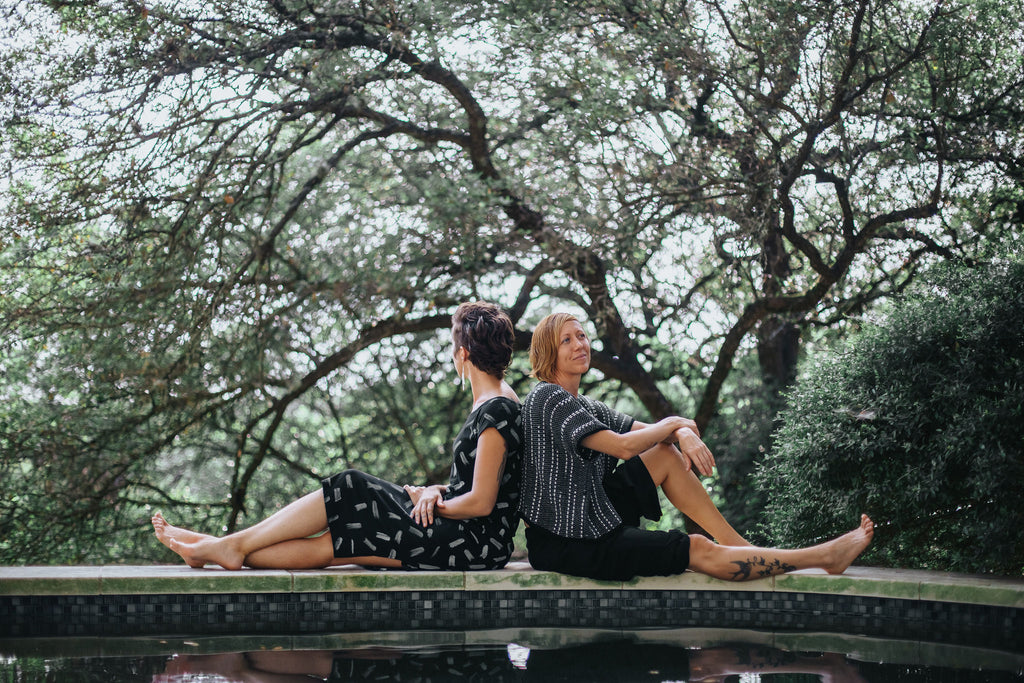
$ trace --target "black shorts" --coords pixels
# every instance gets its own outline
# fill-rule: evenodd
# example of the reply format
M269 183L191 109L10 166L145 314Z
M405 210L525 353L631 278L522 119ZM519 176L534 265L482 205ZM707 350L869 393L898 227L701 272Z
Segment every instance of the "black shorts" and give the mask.
M689 563L689 536L677 530L663 531L650 531L637 528L642 516L656 521L661 515L657 489L641 459L634 457L617 467L604 481L605 490L625 523L599 539L573 539L557 536L535 525L526 526L526 537L530 563L535 569L562 573L602 580L627 580L637 576L674 575L686 570Z
M604 489L616 510L626 525L639 527L641 516L656 522L662 515L657 487L654 483L647 468L640 457L636 456L619 464L604 480Z

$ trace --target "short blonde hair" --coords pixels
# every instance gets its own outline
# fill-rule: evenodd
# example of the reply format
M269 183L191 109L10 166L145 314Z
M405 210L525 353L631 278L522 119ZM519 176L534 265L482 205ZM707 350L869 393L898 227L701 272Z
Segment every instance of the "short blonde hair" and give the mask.
M574 321L579 322L576 317L568 313L554 313L547 316L538 323L533 332L529 354L529 358L532 369L529 375L545 382L554 382L557 363L560 331L567 322Z

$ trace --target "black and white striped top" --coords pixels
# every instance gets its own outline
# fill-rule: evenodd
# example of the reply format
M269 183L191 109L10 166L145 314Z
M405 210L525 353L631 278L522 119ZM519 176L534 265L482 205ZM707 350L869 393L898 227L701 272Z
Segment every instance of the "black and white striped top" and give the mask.
M567 538L590 539L601 537L618 527L622 521L604 490L603 479L619 462L615 457L580 446L580 441L591 434L607 429L622 433L630 431L634 422L632 418L584 396L574 396L558 385L540 381L527 395L522 407L524 442L520 496L520 514L529 524L538 526L556 535Z

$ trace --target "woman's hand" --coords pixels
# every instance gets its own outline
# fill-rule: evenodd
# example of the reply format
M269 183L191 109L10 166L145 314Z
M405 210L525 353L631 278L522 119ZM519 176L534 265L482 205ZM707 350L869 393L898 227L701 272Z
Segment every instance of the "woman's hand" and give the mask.
M700 433L696 423L693 419L680 417L678 419L682 421L682 428L688 429L692 431L699 439Z
M425 487L407 485L403 487L410 497L414 505L411 515L415 522L423 526L428 526L433 523L436 509L444 509L445 503L442 496L447 487L438 485Z
M680 449L685 457L684 463L688 468L692 465L702 475L707 476L712 475L715 462L713 455L694 430L688 427L675 430L674 435Z

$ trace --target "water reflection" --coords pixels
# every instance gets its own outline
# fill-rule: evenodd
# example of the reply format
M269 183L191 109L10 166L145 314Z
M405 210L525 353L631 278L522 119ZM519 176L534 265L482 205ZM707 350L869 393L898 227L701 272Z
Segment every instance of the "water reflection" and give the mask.
M129 683L282 683L320 681L474 681L613 682L722 681L733 683L815 681L845 682L1024 682L1024 652L908 640L885 639L830 633L764 632L724 629L653 629L639 631L525 628L474 632L425 631L279 636L230 636L195 639L161 638L32 638L0 640L0 683Z
M761 646L736 646L694 650L621 641L596 643L550 650L531 649L513 642L505 647L431 651L367 648L344 651L267 651L206 655L179 655L168 660L165 672L153 677L153 683L178 683L211 681L265 683L308 683L312 678L327 681L431 681L454 680L487 681L719 681L734 675L806 674L835 683L863 683L868 680L861 675L856 664L835 653L799 654Z

